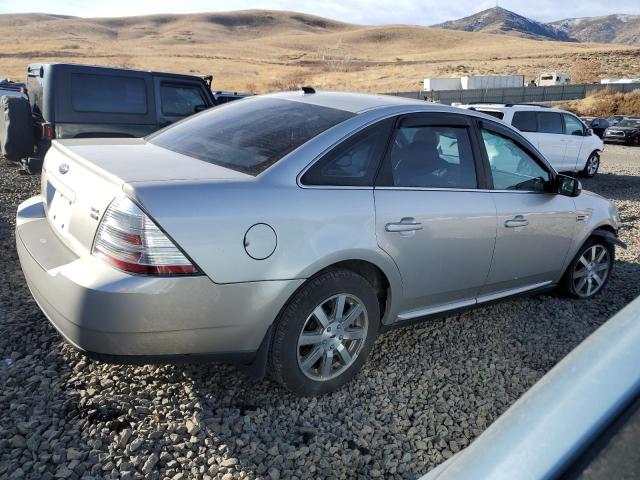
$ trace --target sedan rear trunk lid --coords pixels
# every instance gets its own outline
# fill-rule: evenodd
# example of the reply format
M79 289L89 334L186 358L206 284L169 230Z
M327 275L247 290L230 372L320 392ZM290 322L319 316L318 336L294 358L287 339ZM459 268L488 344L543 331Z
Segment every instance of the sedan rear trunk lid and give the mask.
M251 179L248 175L173 152L146 142L142 139L71 139L73 140L54 141L46 156L41 179L41 193L49 222L60 239L78 256L91 251L96 231L102 216L114 198L124 195L123 188L127 183L144 182L157 182L187 180L210 180L229 181Z

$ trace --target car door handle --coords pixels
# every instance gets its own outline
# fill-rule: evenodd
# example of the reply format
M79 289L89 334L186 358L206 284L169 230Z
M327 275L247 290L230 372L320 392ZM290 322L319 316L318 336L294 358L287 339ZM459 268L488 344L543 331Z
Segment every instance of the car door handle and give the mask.
M407 232L420 230L424 229L421 223L415 221L415 219L411 217L406 217L401 219L401 221L397 223L387 223L385 226L385 230L388 232Z
M516 215L513 219L507 220L505 221L504 226L507 228L522 227L527 226L529 222L525 219L523 215Z

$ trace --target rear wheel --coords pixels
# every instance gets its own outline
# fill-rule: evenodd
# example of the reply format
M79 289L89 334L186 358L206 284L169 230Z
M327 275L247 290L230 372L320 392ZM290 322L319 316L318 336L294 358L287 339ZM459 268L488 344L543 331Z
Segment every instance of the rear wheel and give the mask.
M604 287L609 279L613 265L614 257L614 247L599 237L591 237L581 248L569 266L563 278L562 286L564 291L568 294L576 298L586 299L591 298L599 293Z
M304 396L320 395L336 390L354 377L362 367L372 347L377 335L380 317L377 297L373 288L366 279L355 273L347 270L337 270L324 273L311 280L298 291L283 312L276 325L270 353L269 371L272 377L293 393Z
M598 171L600 163L600 158L598 152L593 152L589 157L581 174L583 177L590 178L594 177Z
M638 135L636 135L632 141L632 144L635 146L640 146L640 134Z

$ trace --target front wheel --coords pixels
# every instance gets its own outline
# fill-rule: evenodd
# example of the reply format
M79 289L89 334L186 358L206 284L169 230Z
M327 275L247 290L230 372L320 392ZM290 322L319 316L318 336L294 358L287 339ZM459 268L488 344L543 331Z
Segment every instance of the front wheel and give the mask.
M600 158L598 152L593 152L589 157L586 163L584 168L581 173L583 177L590 178L594 177L598 171L600 162Z
M592 298L602 290L608 281L612 270L614 258L614 247L599 237L593 237L586 242L580 249L567 269L562 281L562 288L566 293L575 298L586 299Z
M303 396L321 395L336 390L354 377L362 367L372 347L377 335L380 317L378 299L372 286L365 278L349 270L333 270L320 275L312 279L297 292L282 313L276 324L270 353L269 372L272 377L291 392Z

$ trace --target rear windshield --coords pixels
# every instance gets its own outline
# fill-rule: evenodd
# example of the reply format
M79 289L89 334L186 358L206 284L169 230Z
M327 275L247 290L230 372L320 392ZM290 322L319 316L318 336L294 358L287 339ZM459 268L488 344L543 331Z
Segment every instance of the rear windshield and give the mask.
M294 101L272 98L253 98L235 101L189 118L148 137L152 144L211 163L252 175L257 175L295 149L326 130L354 116L351 112Z

